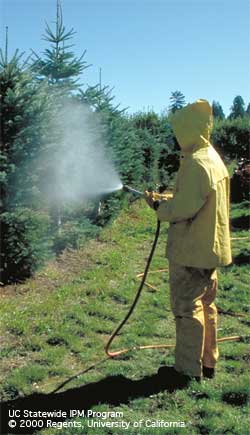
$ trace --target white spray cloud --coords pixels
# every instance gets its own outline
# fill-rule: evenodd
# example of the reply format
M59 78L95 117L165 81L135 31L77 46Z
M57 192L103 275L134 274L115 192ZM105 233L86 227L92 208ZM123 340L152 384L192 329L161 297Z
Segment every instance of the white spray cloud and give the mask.
M54 150L52 154L55 161L53 177L55 184L50 191L56 192L56 199L61 202L85 200L118 190L122 187L120 179L107 153L104 136L104 127L98 114L92 111L90 107L76 102L67 102L59 111L52 123L52 136L58 137L51 147Z

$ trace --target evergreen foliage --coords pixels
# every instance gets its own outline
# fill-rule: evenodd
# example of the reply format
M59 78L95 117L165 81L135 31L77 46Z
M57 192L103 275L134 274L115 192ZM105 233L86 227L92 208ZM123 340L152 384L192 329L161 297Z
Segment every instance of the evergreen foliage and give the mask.
M186 102L185 101L185 97L182 93L182 92L178 90L171 93L170 102L170 112L175 113L177 109L178 110L185 106Z
M235 119L239 117L244 117L245 113L245 104L243 98L240 96L236 96L233 101L233 104L231 108L231 112L229 116L229 119Z
M56 27L54 31L47 22L43 39L48 42L49 46L45 51L43 57L41 57L33 51L33 62L31 66L32 71L36 74L36 78L40 81L48 83L53 101L53 106L51 114L52 118L58 120L58 115L60 111L67 103L76 99L80 89L78 82L80 74L89 66L84 59L86 49L79 58L75 56L72 47L71 41L75 33L73 29L66 30L63 20L62 10L60 0L57 0L56 7ZM58 198L58 192L60 188L56 179L54 168L55 161L59 158L58 152L59 146L63 139L60 134L60 129L50 128L50 136L46 138L47 145L43 152L42 159L41 171L43 178L47 180L46 184L51 186L49 197L50 201L49 207L52 219L52 223L55 233L55 238L61 238L61 224L65 222L65 206ZM75 211L72 205L72 218L68 215L67 220L72 220ZM81 237L81 229L79 226L79 237ZM60 152L65 152L61 147ZM48 191L43 192L48 196ZM76 232L77 225L74 226Z
M41 198L39 188L39 175L36 170L36 163L43 144L43 139L45 132L49 107L49 99L45 84L39 84L26 67L26 62L22 63L22 57L17 50L9 61L7 51L0 51L0 83L1 105L1 148L0 152L1 168L0 178L1 194L1 282L5 283L11 280L20 279L31 274L34 269L49 253L49 244L43 241L48 239L48 216L43 221L44 211L40 216L34 211L27 209L27 206L37 210L41 205Z
M27 69L22 69L19 56L15 55L9 62L4 63L1 55L0 68L1 115L1 180L2 204L3 210L10 207L20 205L25 206L37 204L39 200L38 175L36 171L35 165L43 144L49 117L50 98L46 88L46 84L40 84L35 81L34 78Z
M219 102L213 101L212 105L212 109L213 117L219 120L225 119L225 115L223 111L222 107Z
M33 272L49 258L51 245L50 234L50 219L45 211L36 211L26 208L19 207L11 211L1 213L0 217L1 233L1 283L5 284L14 281L20 281L32 275Z
M214 127L212 133L212 142L221 152L225 156L231 159L249 158L250 131L250 127L249 120L245 117L243 118L229 119L215 122Z
M172 183L174 174L175 174L179 167L179 160L180 148L178 143L173 134L173 132L169 123L168 120L163 118L162 120L161 133L160 152L158 166L161 189L168 188Z
M131 118L140 135L142 143L143 157L144 177L143 177L147 187L151 187L155 189L156 184L160 184L161 188L169 186L171 175L177 170L179 158L179 148L176 140L175 140L167 117L163 115L160 116L153 112L148 113L138 113Z
M59 0L57 0L57 5L56 28L54 32L46 22L45 36L42 38L50 44L50 48L47 48L44 53L44 58L42 58L33 51L33 63L32 67L41 79L47 78L50 85L56 86L65 93L79 88L78 82L79 76L89 65L83 59L85 55L86 49L78 59L74 54L74 52L69 50L74 46L71 44L67 45L75 33L73 29L67 31L63 23L62 8Z
M160 133L161 121L158 115L152 111L147 113L138 113L131 118L134 127L138 135L139 143L141 143L142 159L142 163L144 170L143 176L143 180L147 185L149 187L153 187L159 182L158 165L159 158L160 152Z

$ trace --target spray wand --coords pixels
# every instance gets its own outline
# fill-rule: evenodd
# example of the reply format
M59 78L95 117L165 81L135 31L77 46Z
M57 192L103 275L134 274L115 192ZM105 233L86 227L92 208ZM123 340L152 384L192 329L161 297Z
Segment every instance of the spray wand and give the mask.
M126 192L130 193L138 197L142 197L144 194L144 193L140 191L130 187L131 186L125 185L123 185L122 189Z

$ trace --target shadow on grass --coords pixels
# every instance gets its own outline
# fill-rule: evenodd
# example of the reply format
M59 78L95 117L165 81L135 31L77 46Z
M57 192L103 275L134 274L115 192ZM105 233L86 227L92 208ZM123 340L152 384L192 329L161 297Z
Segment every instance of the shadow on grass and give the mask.
M239 266L242 265L249 264L250 262L250 249L245 248L247 249L242 250L238 255L234 256L233 260L233 264L235 264Z
M112 405L127 404L132 400L139 397L147 397L165 390L173 392L178 386L173 386L173 381L157 374L145 377L139 380L131 380L121 375L117 376L109 376L97 382L91 383L59 393L41 394L37 393L21 398L2 403L1 409L2 429L2 434L31 434L37 431L48 427L48 420L55 422L62 422L70 417L70 410L88 410L98 404L108 404ZM36 427L34 428L20 427L21 420L23 420L24 410L45 412L56 411L66 412L67 417L63 416L55 417L33 417L34 421L41 420L42 428ZM11 420L16 420L16 427L10 428L7 423ZM20 410L20 416L15 416L16 410ZM179 388L185 388L184 384L178 387Z
M237 217L231 218L231 223L232 229L239 230L249 230L250 228L250 218L248 214Z

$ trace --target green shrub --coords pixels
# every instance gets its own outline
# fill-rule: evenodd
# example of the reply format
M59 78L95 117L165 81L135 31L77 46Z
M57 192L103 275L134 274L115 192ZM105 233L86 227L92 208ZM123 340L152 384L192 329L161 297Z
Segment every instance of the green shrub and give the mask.
M249 158L250 129L249 118L245 117L243 118L238 118L230 120L229 119L215 122L214 127L212 133L212 142L218 150L222 152L222 154L230 158Z
M36 268L44 262L50 255L50 245L49 238L50 220L48 216L45 212L35 211L25 208L19 208L14 211L2 213L0 223L1 221L1 282L5 284L9 282L20 281L32 275Z

